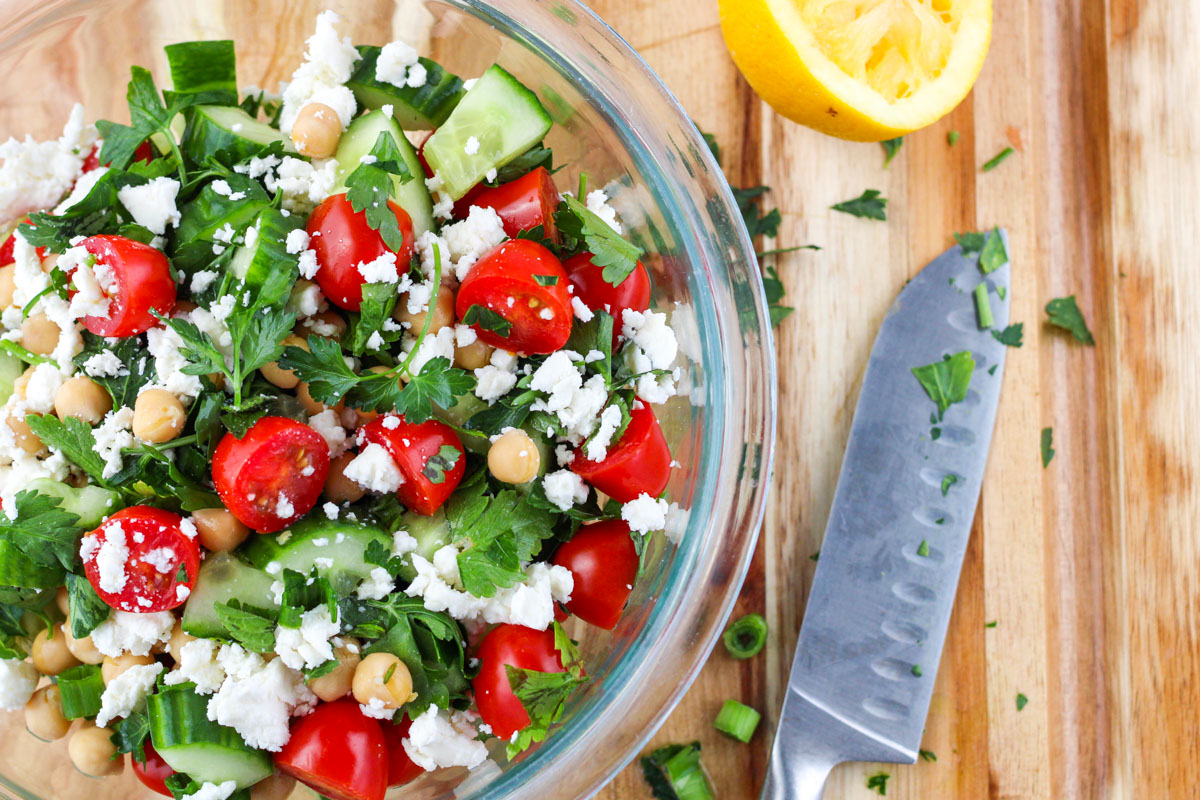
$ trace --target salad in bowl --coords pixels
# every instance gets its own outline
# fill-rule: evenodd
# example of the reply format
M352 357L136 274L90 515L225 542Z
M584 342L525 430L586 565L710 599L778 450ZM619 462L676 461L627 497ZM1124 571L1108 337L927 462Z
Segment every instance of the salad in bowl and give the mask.
M429 771L513 758L546 736L572 694L590 677L562 622L569 616L609 631L617 625L642 568L647 538L665 529L674 508L664 495L675 463L654 411L676 393L678 341L665 313L652 308L652 280L602 188L556 185L554 154L543 142L554 123L536 94L498 64L465 81L402 42L358 47L337 32L338 16L322 12L302 61L280 95L238 84L233 41L196 41L168 46L169 90L135 66L128 86L129 122L88 121L77 105L58 140L11 139L0 147L0 215L8 220L0 261L0 709L24 714L29 733L46 740L66 737L73 766L97 778L122 770L125 756L143 784L169 797L280 799L299 781L334 800L370 800Z

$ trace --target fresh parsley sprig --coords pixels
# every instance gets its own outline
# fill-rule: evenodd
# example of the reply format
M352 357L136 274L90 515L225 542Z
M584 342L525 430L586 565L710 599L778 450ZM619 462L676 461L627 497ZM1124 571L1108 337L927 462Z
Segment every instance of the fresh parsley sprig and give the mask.
M98 122L97 127L104 142L98 159L116 169L124 169L132 160L138 147L152 135L161 134L176 162L181 185L187 183L187 174L183 156L171 127L172 122L179 113L198 102L198 96L190 94L173 94L165 105L150 72L143 67L133 66L131 72L132 77L127 89L127 98L132 122L129 126L104 120Z
M882 221L886 221L886 208L888 200L881 196L880 190L867 189L859 197L838 203L830 207L834 210L857 217Z
M551 726L561 718L567 701L573 692L589 678L583 674L582 663L577 646L567 635L557 620L553 625L555 645L564 668L564 672L544 672L519 668L509 665L505 666L508 681L514 695L520 700L530 719L530 724L521 730L516 739L510 742L507 749L507 756L511 759L534 743L544 740Z
M621 284L636 268L639 259L643 253L642 249L619 235L610 225L589 209L578 197L564 196L555 216L555 222L560 232L582 244L582 248L590 252L594 264L603 268L602 276L604 281L614 286Z
M1090 346L1095 346L1095 341L1077 304L1075 295L1053 299L1046 305L1045 310L1050 324L1070 332L1077 341Z
M395 214L390 210L388 202L395 192L395 178L403 183L413 180L413 176L404 161L396 141L388 131L381 131L369 154L346 178L346 197L356 213L364 212L369 227L379 232L387 246L393 251L400 251L403 246L403 238Z
M910 369L937 407L937 419L941 420L949 406L964 400L975 366L974 359L969 351L962 351L931 364Z
M0 514L0 539L40 567L60 567L70 571L78 561L78 547L81 530L78 525L79 517L60 508L60 498L24 489L15 496L15 518Z

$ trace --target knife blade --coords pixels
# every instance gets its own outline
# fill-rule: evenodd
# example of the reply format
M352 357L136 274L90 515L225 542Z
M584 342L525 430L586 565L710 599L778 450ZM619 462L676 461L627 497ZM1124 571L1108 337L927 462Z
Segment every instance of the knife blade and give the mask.
M973 289L986 280L996 331L1007 326L1011 299L1009 264L984 276L975 258L954 247L926 266L901 292L887 314L871 352L797 644L762 797L766 800L816 800L832 767L844 761L915 762L918 751L986 463L1001 386L1006 346L979 325ZM940 421L934 404L911 370L964 350L972 352L975 364L965 400L949 407ZM1007 251L1008 235L1000 232Z

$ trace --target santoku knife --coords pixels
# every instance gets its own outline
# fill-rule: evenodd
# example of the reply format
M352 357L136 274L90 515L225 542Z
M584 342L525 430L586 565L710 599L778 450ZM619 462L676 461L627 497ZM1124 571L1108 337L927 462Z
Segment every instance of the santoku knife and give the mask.
M1010 304L1008 263L985 276L980 270L978 253L968 256L957 246L928 265L905 287L889 311L876 340L866 372L799 637L762 796L766 800L816 800L833 765L846 761L914 762L917 757L961 567L976 508L1000 392L1006 348L989 330L981 330L973 289L985 280L996 332L1007 326ZM972 352L975 365L964 401L951 405L939 421L934 403L911 370L962 351Z

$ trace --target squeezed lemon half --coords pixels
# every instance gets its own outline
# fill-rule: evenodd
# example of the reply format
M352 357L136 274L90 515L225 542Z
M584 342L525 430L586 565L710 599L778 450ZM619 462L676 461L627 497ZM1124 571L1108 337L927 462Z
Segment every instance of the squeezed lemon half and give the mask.
M983 64L990 40L992 11L991 0L720 0L721 26L732 57L755 91L781 115L836 137L863 141L891 139L930 125L953 109L969 92Z

